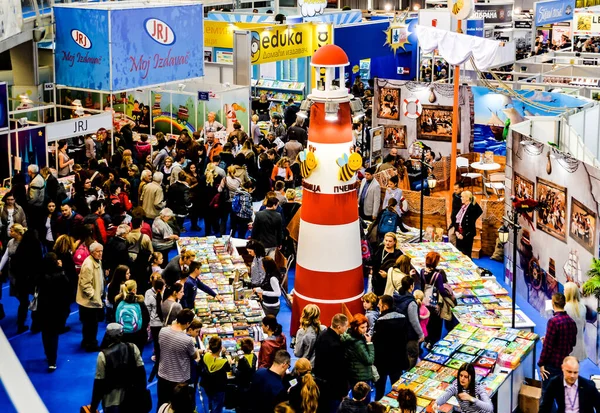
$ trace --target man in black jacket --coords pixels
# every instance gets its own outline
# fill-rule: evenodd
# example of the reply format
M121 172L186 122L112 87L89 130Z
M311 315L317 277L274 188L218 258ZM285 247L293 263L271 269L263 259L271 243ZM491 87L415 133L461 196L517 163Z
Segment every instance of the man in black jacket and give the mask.
M455 229L452 223L456 223L456 217L462 205L461 196L462 191L464 190L464 186L463 182L458 182L454 184L452 198L451 223L451 224L448 230L449 241L456 246L456 240Z
M539 413L550 413L556 405L559 412L574 412L578 408L577 412L584 413L600 413L600 394L592 381L579 376L579 363L575 357L569 356L564 359L562 366L562 374L551 379L541 401Z
M342 399L348 392L348 384L344 373L346 369L346 364L341 339L341 335L347 331L349 325L347 316L343 314L336 314L332 319L330 327L319 335L315 344L315 353L314 372L315 376L322 380L324 384L321 389L321 396L319 400L319 412L331 412L336 410Z
M185 171L180 171L177 178L177 181L170 186L167 193L167 207L172 209L175 214L177 223L182 232L186 232L183 225L189 209L191 206L190 189L188 184L186 181L187 175Z
M282 245L283 226L281 214L275 210L280 202L276 197L270 197L266 203L266 209L256 213L252 229L252 234L251 238L259 241L264 245L267 255L274 259L275 255L276 249Z
M372 341L374 345L375 355L375 360L374 364L378 371L380 378L376 383L376 400L380 400L385 394L385 389L388 375L392 385L400 378L402 371L408 368L406 324L406 317L394 310L394 299L388 295L382 295L379 302L380 316L375 324L375 329Z

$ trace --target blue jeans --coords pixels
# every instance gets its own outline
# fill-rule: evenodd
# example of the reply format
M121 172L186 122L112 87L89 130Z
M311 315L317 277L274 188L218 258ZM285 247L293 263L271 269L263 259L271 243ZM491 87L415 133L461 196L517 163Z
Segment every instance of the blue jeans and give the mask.
M222 413L224 408L225 396L225 392L220 392L212 394L207 394L209 409L209 413Z

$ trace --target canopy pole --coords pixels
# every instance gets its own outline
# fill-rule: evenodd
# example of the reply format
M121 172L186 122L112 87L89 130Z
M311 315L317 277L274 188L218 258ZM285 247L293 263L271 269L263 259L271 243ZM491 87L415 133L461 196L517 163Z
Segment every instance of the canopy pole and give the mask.
M454 68L454 84L453 107L452 139L451 147L450 166L450 190L453 190L456 179L456 156L460 117L459 112L460 72L460 65L456 65ZM462 33L462 20L457 20L457 33Z

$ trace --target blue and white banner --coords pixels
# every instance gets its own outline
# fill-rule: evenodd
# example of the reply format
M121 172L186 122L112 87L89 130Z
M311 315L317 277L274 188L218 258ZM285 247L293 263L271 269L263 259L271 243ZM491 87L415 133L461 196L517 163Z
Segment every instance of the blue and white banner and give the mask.
M201 3L141 8L129 8L124 1L109 8L87 4L54 8L56 23L56 47L55 51L56 83L67 86L106 91L119 91L199 77L204 74L203 43L203 8Z
M70 7L54 7L55 24L55 54L56 84L95 90L110 90L110 71L108 22L109 14L108 10L92 9L85 9Z
M209 12L206 20L211 20L215 21L235 23L235 22L256 23L266 23L274 21L274 14L241 13L220 12Z
M484 20L482 19L469 19L467 20L466 29L466 34L469 35L479 37L484 37Z
M193 5L154 7L116 10L110 11L111 29L112 90L122 90L174 81L189 79L203 76L204 70L203 5L199 3Z
M544 1L535 3L535 26L541 26L549 24L571 20L573 17L573 13L575 9L575 0L551 0L549 1Z

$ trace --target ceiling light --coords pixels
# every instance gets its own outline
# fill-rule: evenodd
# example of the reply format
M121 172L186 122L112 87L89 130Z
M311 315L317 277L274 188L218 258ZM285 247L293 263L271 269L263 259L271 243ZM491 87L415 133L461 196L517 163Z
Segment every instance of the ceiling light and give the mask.
M392 5L388 3L386 5L385 3L384 10L388 12L392 10Z

